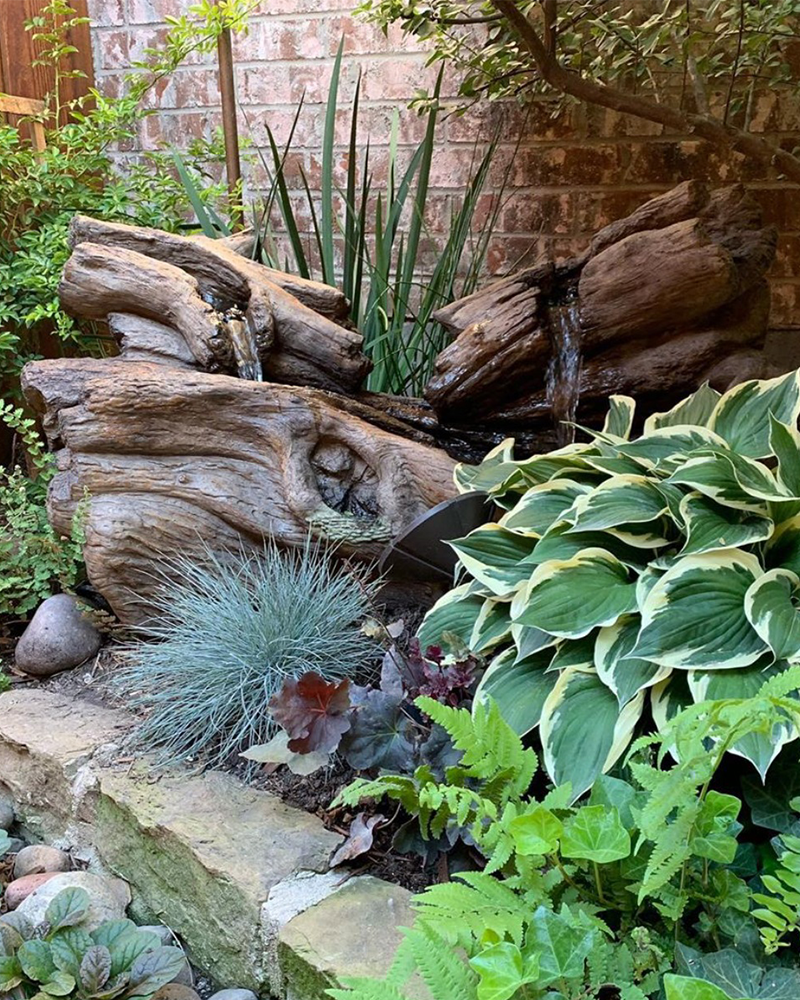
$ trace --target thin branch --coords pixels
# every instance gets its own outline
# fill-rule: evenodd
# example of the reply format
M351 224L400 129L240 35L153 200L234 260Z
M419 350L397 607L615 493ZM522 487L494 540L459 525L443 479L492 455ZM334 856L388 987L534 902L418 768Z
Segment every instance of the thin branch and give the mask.
M739 64L742 52L745 22L745 4L744 0L740 0L739 19L739 25L737 47L728 90L723 118L723 123L727 123L728 119L735 85L737 79Z
M544 44L548 54L551 58L555 58L557 53L558 19L558 0L544 0L543 4L544 22Z
M430 18L437 23L448 26L457 25L477 25L491 23L495 23L502 20L502 15L498 14L493 15L477 16L465 16L449 18L445 17L440 17Z
M535 26L519 9L515 0L490 0L495 9L502 14L517 33L523 46L531 56L543 80L556 90L584 102L601 106L659 124L677 132L692 134L717 146L728 147L751 158L770 165L794 182L800 182L800 158L760 138L712 118L701 115L684 114L679 110L638 95L629 94L604 84L582 77L573 71L562 67L555 56L550 56Z

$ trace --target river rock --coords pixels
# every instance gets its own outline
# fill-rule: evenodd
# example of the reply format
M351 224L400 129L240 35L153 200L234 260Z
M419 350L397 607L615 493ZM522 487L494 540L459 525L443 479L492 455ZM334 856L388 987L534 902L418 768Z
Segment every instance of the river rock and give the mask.
M80 613L76 597L66 594L57 594L47 599L40 605L16 646L15 655L16 666L22 671L35 676L48 676L79 665L96 654L100 648L102 640L100 634L92 623Z
M199 994L193 989L185 985L174 983L170 983L160 988L151 1000L200 1000Z
M75 887L85 889L90 896L91 904L87 919L80 925L88 931L94 930L105 921L123 919L131 897L127 883L120 879L86 872L47 873L47 882L30 894L17 908L34 925L42 923L48 906L55 896L65 888ZM29 878L46 878L40 875Z
M4 788L0 788L0 830L8 831L13 823L15 818L15 810L13 800L9 792Z
M256 996L252 991L245 989L230 988L219 991L213 994L209 1000L257 1000Z
M140 925L139 930L147 932L158 937L162 945L167 946L176 946L177 943L174 935L170 928L162 924L155 925Z
M68 872L72 866L70 856L63 851L44 845L31 845L22 849L16 856L13 872L14 878L18 879L33 874L49 872Z
M58 873L48 872L44 873L31 874L15 880L8 884L3 898L9 910L14 910L20 907L31 897L34 892L56 877Z

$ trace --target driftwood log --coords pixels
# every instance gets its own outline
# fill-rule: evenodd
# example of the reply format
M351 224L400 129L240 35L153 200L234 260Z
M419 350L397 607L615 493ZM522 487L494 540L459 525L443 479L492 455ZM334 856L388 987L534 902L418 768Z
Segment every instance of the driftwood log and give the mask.
M776 231L762 226L757 206L740 186L710 194L702 185L689 181L597 233L583 256L540 264L443 308L436 317L452 334L422 400L364 392L362 382L370 367L358 332L348 327L346 299L334 288L271 270L246 257L253 244L247 235L216 241L75 217L60 293L65 310L106 324L119 344L119 358L32 362L23 373L24 393L41 417L59 466L48 501L53 525L66 533L83 497L88 494L85 556L90 579L125 622L141 620L159 580L153 566L177 551L198 558L274 539L286 546L302 545L308 537L335 542L343 553L370 560L416 516L453 494L453 459L476 460L502 437L514 436L523 451L546 450L556 442L558 422L570 417L591 425L605 411L610 393L635 394L645 409L671 405L706 378L719 390L745 378L767 375L762 349L769 316L769 290L764 276L775 252Z

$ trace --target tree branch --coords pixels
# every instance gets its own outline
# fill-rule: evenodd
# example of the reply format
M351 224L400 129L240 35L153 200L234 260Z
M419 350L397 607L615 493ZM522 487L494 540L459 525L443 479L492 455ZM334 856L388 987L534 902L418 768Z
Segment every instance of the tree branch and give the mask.
M531 56L543 80L556 90L586 103L593 104L660 124L672 130L696 136L716 146L726 147L771 166L793 181L800 184L800 159L770 142L708 116L688 114L645 97L627 93L586 78L560 65L555 54L549 53L533 22L519 9L516 0L491 0L493 7L504 16L517 33L523 46Z

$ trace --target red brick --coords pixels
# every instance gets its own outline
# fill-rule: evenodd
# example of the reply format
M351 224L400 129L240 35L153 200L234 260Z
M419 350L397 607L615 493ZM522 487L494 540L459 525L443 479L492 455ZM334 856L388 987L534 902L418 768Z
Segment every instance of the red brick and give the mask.
M130 65L131 57L129 53L129 35L127 31L120 30L105 31L96 35L95 49L96 59L96 64L101 70L128 69Z

